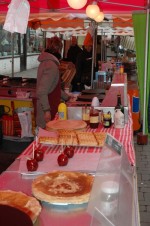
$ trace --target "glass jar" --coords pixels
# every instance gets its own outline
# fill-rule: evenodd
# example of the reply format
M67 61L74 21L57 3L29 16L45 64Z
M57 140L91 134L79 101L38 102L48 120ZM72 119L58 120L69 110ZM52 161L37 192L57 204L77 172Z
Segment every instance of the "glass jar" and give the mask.
M88 125L89 125L90 117L90 107L85 106L83 107L82 108L82 120L86 122L87 124Z
M109 113L105 114L104 113L103 122L103 126L106 128L110 128L112 123L111 114Z
M94 107L91 107L90 114L90 128L98 128L99 122L99 114L98 110L94 109Z

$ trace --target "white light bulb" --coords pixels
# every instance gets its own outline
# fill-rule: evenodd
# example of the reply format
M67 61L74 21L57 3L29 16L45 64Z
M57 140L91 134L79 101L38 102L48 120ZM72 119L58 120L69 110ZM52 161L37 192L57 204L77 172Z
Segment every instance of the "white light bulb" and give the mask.
M71 8L76 9L80 9L84 7L87 3L87 0L67 0L68 3Z
M98 16L97 16L93 19L97 22L99 22L103 21L104 17L104 13L103 12L99 12Z
M100 11L98 5L92 4L93 5L88 5L86 9L86 15L90 18L94 19L97 15L98 17L98 15Z

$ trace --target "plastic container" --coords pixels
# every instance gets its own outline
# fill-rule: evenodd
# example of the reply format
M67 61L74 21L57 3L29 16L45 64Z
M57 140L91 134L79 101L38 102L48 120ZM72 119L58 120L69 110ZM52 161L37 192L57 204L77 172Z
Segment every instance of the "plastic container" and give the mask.
M118 201L119 185L117 182L113 181L107 181L103 183L101 187L101 207L102 213L106 216L111 216L115 214L116 214Z
M58 116L60 120L67 120L67 107L65 103L63 102L61 102L58 107Z

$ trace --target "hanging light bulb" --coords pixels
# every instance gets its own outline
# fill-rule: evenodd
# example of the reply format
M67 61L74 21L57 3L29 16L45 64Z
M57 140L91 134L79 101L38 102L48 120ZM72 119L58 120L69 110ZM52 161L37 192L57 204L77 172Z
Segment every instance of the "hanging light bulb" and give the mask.
M80 9L84 7L87 3L87 0L67 0L68 3L71 8L76 9Z
M103 12L99 12L98 16L97 16L93 19L97 22L99 22L103 21L104 17L104 13Z
M98 15L100 11L98 6L96 2L94 1L92 4L87 6L86 10L86 14L89 18L93 19L98 16Z

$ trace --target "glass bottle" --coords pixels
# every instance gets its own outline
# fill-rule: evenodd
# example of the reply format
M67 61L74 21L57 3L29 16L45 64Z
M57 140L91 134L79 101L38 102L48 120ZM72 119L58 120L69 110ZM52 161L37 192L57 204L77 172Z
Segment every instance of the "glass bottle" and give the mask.
M98 110L94 109L94 107L91 107L90 114L90 128L98 128L99 122L99 114Z
M124 112L124 108L121 103L121 96L120 91L117 95L117 105L115 106L114 121L114 127L117 128L124 128L125 122Z
M120 90L117 95L117 103L115 107L115 111L117 109L121 109L121 111L124 115L124 108L121 102L121 95Z

